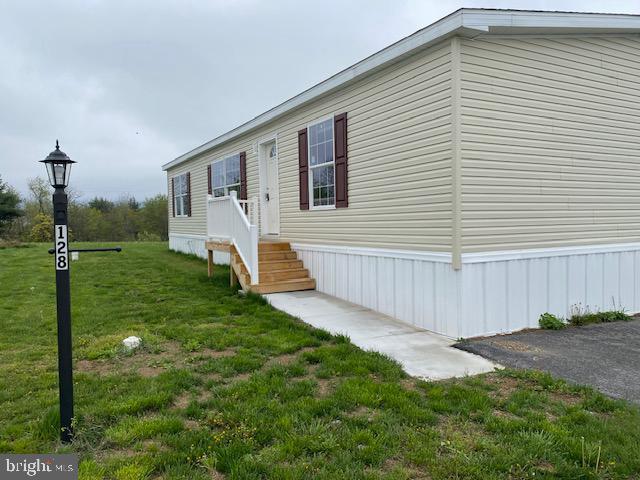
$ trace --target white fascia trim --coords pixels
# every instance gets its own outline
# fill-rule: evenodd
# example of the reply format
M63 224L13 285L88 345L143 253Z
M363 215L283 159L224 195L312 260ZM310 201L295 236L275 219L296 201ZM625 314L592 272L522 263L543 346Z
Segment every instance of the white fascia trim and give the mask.
M492 27L512 28L557 29L557 33L570 32L578 29L635 30L640 32L640 15L529 11L473 9L460 9L430 25L372 55L247 122L224 134L178 157L162 166L165 171L238 136L260 127L292 110L305 104L356 79L360 78L415 51L455 34L473 36L491 32Z
M427 261L446 263L451 263L451 253L446 253L388 249L364 247L344 246L324 245L297 243L291 243L291 248L295 250L354 255L380 257Z
M624 243L620 244L610 244L579 246L531 249L507 251L500 251L469 253L462 255L462 264L482 263L499 261L518 260L563 256L582 255L625 252L630 251L640 251L640 243Z
M474 9L463 9L463 26L470 28L485 28L491 31L491 27L533 28L584 29L640 29L640 15L628 14L619 14L551 11L509 10Z

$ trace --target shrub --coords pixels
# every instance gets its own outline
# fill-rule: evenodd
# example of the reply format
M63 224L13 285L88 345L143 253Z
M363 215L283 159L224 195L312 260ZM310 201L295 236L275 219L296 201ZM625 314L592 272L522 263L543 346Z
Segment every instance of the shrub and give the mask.
M539 319L539 326L544 329L559 330L565 328L566 324L563 319L559 318L551 313L546 312L541 315Z
M53 233L54 225L51 216L42 213L38 213L35 218L29 237L29 240L33 242L53 242Z

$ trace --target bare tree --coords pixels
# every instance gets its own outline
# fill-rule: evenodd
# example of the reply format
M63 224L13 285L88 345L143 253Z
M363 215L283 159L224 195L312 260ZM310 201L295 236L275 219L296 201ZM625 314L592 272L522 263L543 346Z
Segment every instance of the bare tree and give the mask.
M48 181L41 177L35 177L28 180L28 187L32 201L38 206L38 213L46 214L50 214L52 209L50 185L49 185Z

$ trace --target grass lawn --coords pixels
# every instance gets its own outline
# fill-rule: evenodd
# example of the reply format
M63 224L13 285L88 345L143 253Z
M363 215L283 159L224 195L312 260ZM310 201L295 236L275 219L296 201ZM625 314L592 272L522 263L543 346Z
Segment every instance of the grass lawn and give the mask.
M0 250L0 282L4 294L0 304L0 452L80 452L80 479L409 479L638 478L640 471L640 414L638 409L585 388L573 387L538 372L506 371L453 381L430 383L407 377L396 363L381 355L361 351L343 337L334 337L271 308L258 296L243 297L228 287L228 268L217 266L214 278L208 280L204 261L167 251L166 243L124 244L122 254L81 254L81 261L72 263L72 291L77 438L71 447L58 443L56 333L53 261L45 245ZM129 355L120 349L120 341L131 334L144 338L143 348Z

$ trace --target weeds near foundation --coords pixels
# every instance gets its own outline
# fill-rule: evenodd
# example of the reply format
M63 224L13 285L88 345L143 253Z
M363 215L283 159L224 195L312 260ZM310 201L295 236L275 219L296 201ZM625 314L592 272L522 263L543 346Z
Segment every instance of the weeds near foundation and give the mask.
M634 319L630 316L621 308L615 308L614 302L614 309L609 311L591 311L589 306L584 307L580 304L576 304L571 307L569 317L565 319L547 312L541 315L539 319L539 325L541 329L555 330L559 330L569 326L581 326L600 323L608 323L620 321L629 321Z
M591 311L588 305L584 307L580 304L573 305L570 310L570 315L566 322L569 324L575 326L580 326L597 323L607 323L619 321L629 321L634 318L625 313L624 309L615 306L615 299L611 299L615 309L608 311Z

